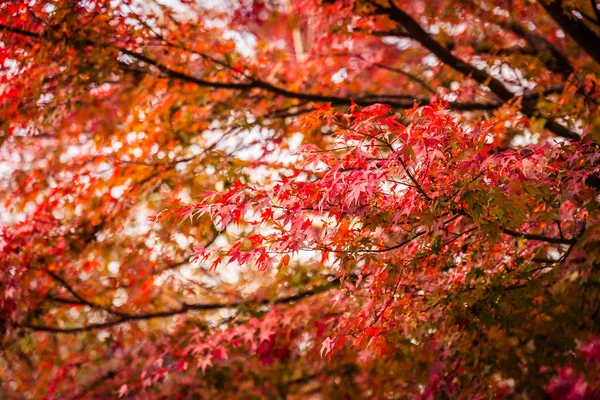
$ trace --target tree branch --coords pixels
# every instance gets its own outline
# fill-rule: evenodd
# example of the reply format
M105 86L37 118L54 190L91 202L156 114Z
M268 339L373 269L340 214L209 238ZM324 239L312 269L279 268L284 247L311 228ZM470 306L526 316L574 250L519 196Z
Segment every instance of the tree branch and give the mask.
M155 68L169 78L194 84L200 87L229 90L248 91L254 89L259 89L287 98L324 103L330 103L337 106L349 105L354 101L357 105L366 106L379 102L387 104L394 108L409 109L413 107L415 102L422 104L430 103L430 98L418 98L408 95L382 95L352 96L344 97L292 91L255 78L248 82L221 82L211 81L195 77L168 67L155 60L137 52L122 48L114 47L120 52ZM498 109L503 103L457 102L449 103L449 108L458 111L481 111ZM31 32L0 24L0 31L6 31L38 39L42 38L42 34ZM85 44L93 46L98 44L85 39ZM121 65L123 70L128 71L128 65Z
M0 23L0 31L5 31L25 36L38 39L41 38L41 34L25 30L15 27L8 26Z
M594 59L598 63L600 63L600 37L580 20L566 14L563 4L563 0L555 0L551 1L543 0L538 1L541 5L557 24L578 44L582 47L584 51Z
M596 0L590 0L591 6L595 16L596 16L597 24L600 23L600 10L598 7L598 3L597 5Z
M499 23L502 27L511 31L528 42L530 46L536 50L539 56L539 53L547 51L551 56L551 57L538 57L550 71L558 73L565 77L567 77L573 73L574 69L569 60L551 43L546 39L535 34L524 27L520 24L514 21L504 21Z
M477 68L472 65L453 55L447 48L443 46L430 35L408 14L396 6L392 3L386 7L374 2L371 2L379 13L386 15L391 19L406 29L411 35L416 40L424 47L430 51L438 58L447 65L467 76L471 76L477 82L488 87L494 94L504 102L512 101L515 97L515 94L508 90L501 81L493 77L485 71ZM580 136L552 119L548 119L544 126L557 135L568 139L581 140ZM528 102L522 102L522 111L528 116L532 116L536 114L535 105Z
M516 20L511 20L495 15L493 15L488 18L491 23L495 24L504 29L512 32L519 37L524 39L534 51L529 53L538 57L550 71L561 74L565 78L574 72L574 68L566 57L549 41L545 38L538 35L524 26ZM467 2L472 6L478 8L481 14L487 13L481 6L472 1ZM543 52L547 52L551 57L546 56ZM507 49L500 49L501 52Z
M558 244L565 244L572 245L576 243L576 238L569 239L565 238L558 238L552 237L536 234L523 233L512 230L503 227L502 232L510 236L519 238L520 237L530 240L541 241L549 243Z
M248 300L225 303L207 303L185 304L178 309L161 311L143 314L128 314L120 313L121 317L106 322L90 324L85 326L70 328L64 328L26 323L22 324L16 324L14 326L29 329L35 331L54 333L78 333L109 328L126 323L144 320L172 317L178 315L185 314L192 311L212 311L222 309L243 307L247 306L274 305L291 303L297 301L319 294L339 286L340 278L337 278L332 281L298 293L293 295L281 297L274 300L265 299L259 300Z

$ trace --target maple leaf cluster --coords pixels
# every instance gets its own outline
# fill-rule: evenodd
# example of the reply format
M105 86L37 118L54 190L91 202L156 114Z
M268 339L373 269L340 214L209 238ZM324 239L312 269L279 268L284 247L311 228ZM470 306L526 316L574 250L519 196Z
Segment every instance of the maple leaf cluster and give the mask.
M6 399L369 398L510 398L595 399L600 397L600 118L598 111L600 68L600 5L595 1L507 1L301 0L201 1L105 0L0 1L0 394Z

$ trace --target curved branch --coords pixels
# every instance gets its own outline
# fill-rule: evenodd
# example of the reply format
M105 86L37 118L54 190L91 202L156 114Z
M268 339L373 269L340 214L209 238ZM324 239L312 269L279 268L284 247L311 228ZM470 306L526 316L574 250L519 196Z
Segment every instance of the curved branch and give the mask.
M565 8L563 4L563 0L552 0L554 1L541 0L539 3L558 25L578 44L582 47L584 51L598 63L600 63L600 37L584 23L578 19L568 15L565 12Z
M477 68L454 55L445 47L437 41L428 33L423 28L413 17L390 2L389 6L385 7L372 1L370 2L380 14L387 15L390 19L406 29L412 36L416 40L444 63L459 72L467 76L471 76L477 82L488 87L503 102L511 101L516 98L515 94L505 87L501 81L495 78L485 71ZM548 119L544 126L557 135L566 138L576 140L581 140L581 136L552 119ZM533 117L536 113L535 103L525 100L522 104L522 109L525 114Z
M252 306L285 304L295 302L322 293L339 286L340 278L336 278L330 282L320 285L293 295L281 297L274 300L265 299L259 300L249 300L226 303L207 303L185 304L178 309L161 311L143 314L130 314L120 313L121 317L119 318L99 323L90 324L85 326L70 328L64 328L26 323L20 324L14 324L14 326L35 331L54 333L79 333L109 328L123 324L137 321L171 317L187 313L193 311L212 311L222 309L234 308Z
M247 82L222 82L205 80L170 68L151 58L137 52L115 46L116 50L137 60L155 68L169 78L194 84L200 87L229 90L248 91L255 89L263 90L267 92L287 98L324 103L329 103L340 106L349 105L353 102L360 106L367 106L379 102L385 103L395 108L406 109L412 108L416 102L420 104L427 104L432 100L428 98L419 98L409 95L385 95L351 96L346 97L303 92L292 91L255 78ZM449 104L449 108L458 111L478 111L493 110L499 108L503 103L475 102L454 102ZM5 31L38 39L42 39L42 34L26 31L21 29L0 24L0 31ZM85 38L85 44L92 46L99 45ZM121 68L126 71L132 70L127 64L121 64ZM137 73L146 71L135 70Z
M512 230L503 227L502 231L503 233L513 237L520 238L518 237L524 238L528 240L541 241L554 244L564 244L573 245L577 242L575 238L568 239L566 238L558 238L546 236L538 234L523 233Z
M597 21L596 23L599 24L600 22L600 9L598 8L599 6L596 2L596 0L590 0L591 6Z

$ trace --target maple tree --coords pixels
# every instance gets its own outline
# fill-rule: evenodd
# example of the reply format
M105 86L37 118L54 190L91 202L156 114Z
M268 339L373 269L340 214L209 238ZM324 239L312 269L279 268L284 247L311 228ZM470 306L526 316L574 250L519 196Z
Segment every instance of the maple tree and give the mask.
M0 388L3 398L91 399L98 398L519 398L594 399L600 397L600 229L599 224L600 144L600 4L593 0L473 0L411 1L399 0L289 1L18 0L0 2L0 164L2 199L0 242Z

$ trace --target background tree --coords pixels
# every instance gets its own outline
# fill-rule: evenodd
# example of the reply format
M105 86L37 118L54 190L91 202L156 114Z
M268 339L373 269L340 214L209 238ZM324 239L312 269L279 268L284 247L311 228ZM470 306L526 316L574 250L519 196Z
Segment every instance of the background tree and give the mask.
M16 1L0 3L0 164L2 199L0 246L0 392L8 399L177 398L550 398L591 399L600 397L599 149L600 8L594 0L485 1L480 0L428 1L357 0L353 1L154 1L150 0Z

